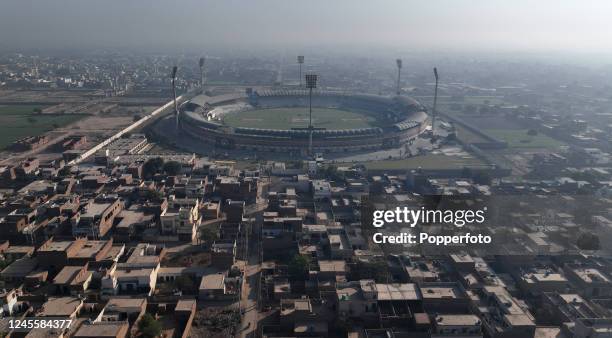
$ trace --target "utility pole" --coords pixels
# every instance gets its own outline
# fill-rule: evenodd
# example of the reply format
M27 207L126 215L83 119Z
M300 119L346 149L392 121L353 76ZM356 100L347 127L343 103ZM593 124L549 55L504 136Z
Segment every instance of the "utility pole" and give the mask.
M302 85L302 65L304 62L304 56L302 55L298 56L297 57L297 61L299 65L299 86L301 89Z
M434 100L432 112L432 137L434 137L435 127L436 108L437 104L438 84L438 74L436 66L435 68L434 66L433 70L435 78L435 83Z
M401 59L397 59L396 62L398 71L397 76L396 93L399 97L400 93L400 81L402 65L402 61Z
M179 125L179 114L177 102L176 91L176 86L175 86L177 71L177 66L174 66L172 72L172 83L173 97L174 105L175 123L175 127L178 133Z
M199 65L201 78L200 85L201 92L204 93L204 71L205 61L205 57L201 57L199 60Z
M305 78L306 80L306 85L309 90L309 124L308 128L309 132L309 145L308 150L309 156L313 156L312 148L313 142L313 134L314 130L312 122L312 93L314 88L315 90L317 83L317 74L306 74Z

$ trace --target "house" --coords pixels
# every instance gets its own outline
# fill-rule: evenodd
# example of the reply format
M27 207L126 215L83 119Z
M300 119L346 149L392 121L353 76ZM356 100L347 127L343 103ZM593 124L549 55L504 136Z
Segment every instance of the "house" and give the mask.
M180 299L176 304L174 311L174 315L175 323L177 328L178 336L185 338L189 337L192 324L196 311L196 299Z
M311 191L315 199L318 199L331 198L331 185L329 181L325 180L312 180L311 183Z
M230 268L235 262L236 250L236 244L235 240L217 240L212 244L211 251L211 264L215 267L222 270L226 270Z
M157 268L147 268L121 269L117 268L110 271L107 276L103 277L102 280L101 291L102 295L115 295L119 294L134 295L152 295L155 289L157 278Z
M73 236L78 237L83 236L97 239L98 238L105 237L109 232L113 225L115 217L118 215L123 208L123 202L117 198L103 198L91 202L84 206L81 212L72 217L71 222Z
M133 297L129 298L123 298L111 297L95 319L94 323L103 322L128 322L132 324L146 312L147 302L146 298Z
M76 317L83 306L83 300L73 297L49 297L36 314L37 317L61 317L73 319Z
M354 318L366 323L374 323L378 320L379 312L378 314L377 292L374 280L362 280L357 282L341 283L337 285L336 294L338 305L338 316L342 319Z
M5 268L0 272L0 278L4 281L17 283L26 281L31 277L37 276L39 272L45 276L40 276L41 278L40 282L45 281L47 275L46 270L38 270L39 262L37 258L33 257L26 256L13 262Z
M481 320L476 316L472 314L440 314L435 316L433 331L431 335L432 338L456 337L467 338L482 338L483 334L481 326Z
M88 288L92 280L93 273L88 270L88 264L80 266L66 266L57 274L53 280L53 285L55 286L57 294L66 294L74 296L82 295Z
M456 282L436 282L432 283L424 283L419 286L423 301L423 307L427 313L445 313L449 314L464 313L468 313L469 309L470 300L460 283Z
M198 298L201 300L216 300L223 299L226 293L225 279L225 275L222 273L218 273L214 274L203 276L199 287L199 294Z
M200 206L199 199L173 199L170 201L171 207L163 211L160 217L161 229L161 235L177 235L180 240L187 240L191 241L195 240L197 234L197 230L201 223L201 218L199 214Z
M116 263L110 268L102 279L101 292L103 296L110 296L120 294L135 294L152 295L155 289L157 281L157 277L160 267L161 259L165 253L164 249L160 247L146 243L140 243L132 252L124 263Z
M0 316L11 316L16 309L17 301L20 294L22 290L14 289L4 290L0 291Z
M535 332L536 326L533 316L527 311L520 306L515 298L511 296L505 288L501 286L485 286L472 299L475 303L476 315L482 319L483 329L485 333L488 337L495 338L507 337L514 338L533 337Z
M36 255L42 268L49 270L52 274L60 271L64 266L68 265L70 261L85 244L88 240L85 238L78 238L73 241L57 241L49 240L42 245L36 252Z
M85 323L79 327L79 328L76 332L72 337L77 338L109 338L113 337L122 338L128 337L129 329L129 324L124 321L117 321L115 322L105 322Z
M610 278L599 270L597 267L585 266L574 264L565 264L564 271L568 279L576 288L581 295L588 298L601 297L612 296L612 282Z

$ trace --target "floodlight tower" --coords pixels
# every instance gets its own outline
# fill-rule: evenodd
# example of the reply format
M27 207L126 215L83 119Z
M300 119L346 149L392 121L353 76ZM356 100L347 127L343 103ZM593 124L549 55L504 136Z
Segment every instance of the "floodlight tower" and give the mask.
M297 55L297 61L299 65L299 83L300 89L302 86L302 65L304 62L304 57L303 55L299 55L298 57Z
M201 82L200 85L202 93L204 93L204 71L205 61L205 57L201 57L199 60L199 66L201 78Z
M437 103L438 83L438 74L436 66L435 68L434 66L433 70L435 78L435 83L434 100L432 112L432 136L434 136L435 127L435 123L436 109Z
M397 59L396 62L398 71L397 76L396 94L399 96L400 94L400 80L402 65L402 61L401 59Z
M315 74L306 74L305 77L306 82L306 86L309 90L309 124L308 128L309 132L309 146L308 151L310 156L314 155L312 154L313 133L314 129L312 123L312 95L313 89L315 89L317 84L317 80L318 76Z
M172 70L172 86L173 94L174 108L175 120L176 118L175 126L177 131L178 131L179 125L179 114L177 102L176 97L176 86L175 86L177 71L177 66L174 66Z

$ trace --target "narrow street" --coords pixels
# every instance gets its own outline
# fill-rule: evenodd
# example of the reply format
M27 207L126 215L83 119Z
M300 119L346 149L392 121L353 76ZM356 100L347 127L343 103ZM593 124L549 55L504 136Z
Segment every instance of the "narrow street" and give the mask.
M249 259L249 263L245 268L245 282L242 289L242 296L241 309L244 313L242 317L241 330L241 337L255 337L257 334L257 324L259 317L259 313L257 307L258 279L259 279L260 266L256 255L254 255Z
M255 218L251 234L248 241L248 262L245 266L244 271L244 281L241 292L241 301L240 308L243 313L240 332L240 337L256 337L259 318L258 303L259 283L261 267L260 262L260 256L261 252L259 230L263 220L261 210L265 209L266 203L264 202L250 214Z

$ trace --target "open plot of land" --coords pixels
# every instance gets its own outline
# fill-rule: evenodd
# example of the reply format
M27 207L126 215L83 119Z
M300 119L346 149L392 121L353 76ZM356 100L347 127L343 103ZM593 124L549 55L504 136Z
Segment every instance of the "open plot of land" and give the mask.
M509 120L502 116L482 116L464 115L460 115L456 116L466 123L474 127L482 129L509 129L513 130L518 129L523 129L520 125L513 121Z
M457 138L466 143L475 143L486 142L486 139L475 133L471 131L459 124L455 124L456 134L457 134Z
M37 106L0 106L0 149L4 149L13 142L21 138L29 136L37 136L51 130L65 126L84 117L86 115L76 114L57 115L55 114L37 114L33 110L43 107Z
M224 117L224 123L233 127L262 128L265 129L280 129L303 128L307 127L309 122L309 115L308 108L301 108L277 108L252 110L236 113L229 114ZM372 127L378 125L375 118L366 114L331 108L313 108L313 125L318 128L337 129L348 129Z
M477 95L475 96L465 96L461 97L447 96L438 96L438 101L437 103L443 106L454 104L467 105L489 105L502 104L504 103L503 96L487 95ZM428 103L433 102L433 96L424 95L422 96L415 96L415 99L419 100L420 102L428 104Z
M399 160L387 160L367 162L361 163L369 170L404 170L422 168L422 169L431 170L440 169L438 170L459 169L466 167L483 167L487 165L484 162L474 157L468 156L451 156L438 153L437 154L431 153L433 154L421 155Z
M483 131L489 135L503 141L507 142L509 148L545 148L549 149L558 148L565 144L562 142L554 139L541 133L537 133L536 135L529 135L527 129L487 129Z

